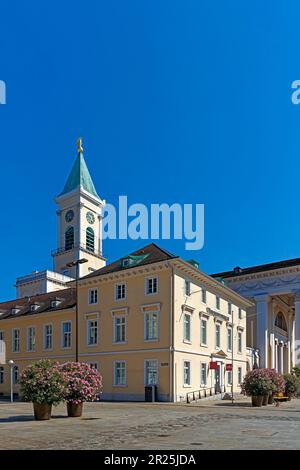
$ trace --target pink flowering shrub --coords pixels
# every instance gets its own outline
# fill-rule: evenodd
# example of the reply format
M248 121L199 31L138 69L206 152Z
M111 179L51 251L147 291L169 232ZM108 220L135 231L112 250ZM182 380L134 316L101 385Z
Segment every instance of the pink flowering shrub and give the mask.
M285 388L285 381L282 375L278 374L275 369L263 368L261 369L255 369L247 373L244 379L242 386L242 392L249 396L253 396L266 395L269 393L274 393L284 392Z
M77 404L87 401L94 401L102 389L102 377L98 371L91 368L89 364L83 363L69 362L61 365L61 369L64 379L67 383L67 389L64 397L67 402L71 402Z
M64 396L67 390L65 381L63 377L59 363L48 360L40 360L25 368L21 374L20 373L19 383L21 387L21 393L24 400L25 401L41 404L46 403L52 405L57 405L64 400Z

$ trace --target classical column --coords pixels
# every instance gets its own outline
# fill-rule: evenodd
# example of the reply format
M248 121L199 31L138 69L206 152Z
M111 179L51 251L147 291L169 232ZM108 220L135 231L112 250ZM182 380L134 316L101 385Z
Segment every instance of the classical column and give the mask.
M275 338L275 368L278 373L279 364L278 363L278 340L279 339Z
M283 341L280 341L279 346L280 344L280 362L279 373L282 374L284 373L284 345Z
M295 295L295 338L294 347L295 361L295 365L300 365L300 292L296 292Z
M269 340L268 336L269 330L269 296L265 294L254 297L256 302L256 311L257 333L257 346L259 350L259 360L260 368L268 367L268 356Z
M293 313L291 309L289 309L288 316L288 332L287 351L288 356L287 361L287 365L288 369L287 372L290 373L292 368L291 350L293 342L293 326L292 328L293 322Z
M272 306L271 329L270 337L271 357L271 368L274 369L275 367L275 331L274 333L275 325L275 302L273 299L271 304Z

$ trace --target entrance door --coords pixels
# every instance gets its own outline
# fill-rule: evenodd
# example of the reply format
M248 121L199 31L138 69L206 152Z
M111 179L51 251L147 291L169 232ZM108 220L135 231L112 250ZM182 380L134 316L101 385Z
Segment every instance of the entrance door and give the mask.
M216 393L220 393L221 391L220 381L221 373L221 367L218 363L218 366L216 370L215 368L215 389Z

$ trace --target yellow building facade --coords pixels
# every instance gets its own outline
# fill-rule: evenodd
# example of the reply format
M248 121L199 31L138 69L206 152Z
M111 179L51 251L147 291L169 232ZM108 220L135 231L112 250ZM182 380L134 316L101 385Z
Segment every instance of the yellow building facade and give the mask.
M103 399L114 400L145 400L145 386L155 386L158 401L185 401L191 393L231 392L232 380L234 392L239 392L241 382L247 369L246 328L246 309L253 304L206 274L192 264L172 255L154 244L151 244L79 280L77 296L73 288L24 300L0 304L0 337L6 353L0 379L0 393L9 394L10 386L8 360L13 360L19 374L26 365L35 360L46 357L63 362L75 359L75 336L76 302L78 298L78 340L79 360L97 368L103 376ZM51 341L47 336L51 324ZM227 370L229 364L233 364L233 371ZM13 389L18 392L17 382Z

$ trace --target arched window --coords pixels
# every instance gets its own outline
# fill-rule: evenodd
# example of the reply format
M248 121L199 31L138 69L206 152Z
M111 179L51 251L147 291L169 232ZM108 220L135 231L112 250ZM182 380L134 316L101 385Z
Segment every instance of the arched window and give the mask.
M285 331L287 331L287 326L286 321L282 312L279 312L276 317L275 322L275 326L276 326L281 329Z
M89 251L94 252L95 248L95 239L94 230L90 227L89 226L86 230L86 249Z
M74 246L74 227L70 227L66 230L65 235L65 250L71 250Z

